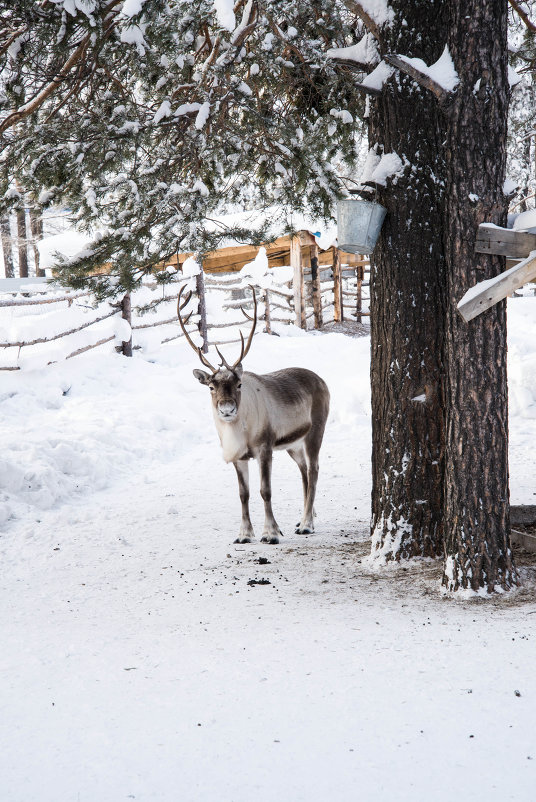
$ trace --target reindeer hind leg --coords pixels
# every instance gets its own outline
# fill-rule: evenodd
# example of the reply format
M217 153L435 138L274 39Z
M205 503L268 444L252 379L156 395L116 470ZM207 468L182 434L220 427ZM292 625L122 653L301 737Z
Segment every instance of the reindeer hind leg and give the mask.
M314 506L319 468L319 454L322 442L329 409L329 395L328 400L313 410L313 423L304 440L304 447L307 463L307 489L302 520L296 530L297 534L309 534L314 532Z

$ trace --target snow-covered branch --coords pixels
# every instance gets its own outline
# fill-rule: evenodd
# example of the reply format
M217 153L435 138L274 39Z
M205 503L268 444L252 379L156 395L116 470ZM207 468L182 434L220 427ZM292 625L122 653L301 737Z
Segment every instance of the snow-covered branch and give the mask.
M349 11L359 17L371 34L379 41L381 40L379 26L372 17L358 1L354 0L343 0L344 4Z
M529 31L536 34L536 25L530 18L526 10L526 5L521 3L516 0L509 0L509 4L514 10L518 15L522 21Z
M440 102L444 102L457 85L459 80L447 47L446 46L439 60L429 67L420 59L414 58L408 58L400 55L388 54L384 56L384 61L415 80L419 85L433 93Z

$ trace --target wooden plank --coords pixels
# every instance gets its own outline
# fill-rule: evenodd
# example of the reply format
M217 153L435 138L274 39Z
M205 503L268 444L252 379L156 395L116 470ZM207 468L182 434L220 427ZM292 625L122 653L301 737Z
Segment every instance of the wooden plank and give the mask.
M534 250L536 250L536 234L503 228L489 224L481 224L478 229L475 247L475 252L479 253L492 254L524 259Z
M524 260L515 266L496 277L479 283L466 292L458 304L458 311L463 318L467 322L477 316L508 296L528 282L536 278L536 249Z

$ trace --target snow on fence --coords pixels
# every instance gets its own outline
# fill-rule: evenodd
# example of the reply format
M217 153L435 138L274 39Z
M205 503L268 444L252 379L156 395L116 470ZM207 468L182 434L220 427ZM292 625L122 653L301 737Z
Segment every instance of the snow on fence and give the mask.
M363 292L366 264L362 261L356 265L345 265L336 250L333 267L315 264L315 256L298 271L291 265L269 268L265 252L261 247L256 258L239 272L206 274L190 259L178 269L172 268L176 276L170 283L161 284L149 277L140 288L118 301L97 302L89 292L70 290L43 279L20 279L0 280L0 370L16 370L34 368L77 356L92 349L111 344L127 355L132 347L150 349L183 336L177 317L177 300L180 288L185 282L193 293L185 313L192 311L187 328L206 352L211 344L220 346L239 341L241 328L248 325L241 311L241 307L251 316L253 307L251 285L255 288L258 305L258 332L276 333L279 326L297 324L305 328L321 328L327 321L342 320L349 313L358 321L368 314L368 299Z

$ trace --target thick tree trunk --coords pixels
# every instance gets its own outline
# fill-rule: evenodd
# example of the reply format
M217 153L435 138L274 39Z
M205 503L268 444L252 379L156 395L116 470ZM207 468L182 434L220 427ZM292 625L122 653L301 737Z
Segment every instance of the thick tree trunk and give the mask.
M373 442L372 447L372 558L381 562L422 555L432 557L442 554L444 435L442 404L442 357L445 333L445 265L442 241L442 205L444 201L444 145L447 124L435 97L410 79L395 72L378 98L371 101L369 143L379 154L395 152L406 165L403 175L377 190L377 198L388 211L371 265L371 365ZM382 52L418 57L430 64L441 56L447 33L441 10L431 2L394 2L395 22L382 30Z
M32 236L32 244L34 257L36 277L45 277L45 271L40 268L40 256L38 246L38 242L42 240L43 236L43 220L42 216L38 210L30 208L30 224Z
M505 269L503 257L475 255L474 246L478 224L485 222L505 225L507 206L502 190L505 172L507 111L509 96L507 72L507 1L503 0L459 0L451 3L449 47L460 81L450 106L447 151L448 180L445 213L445 249L448 267L448 322L446 344L446 413L445 549L446 561L443 583L449 590L509 588L517 581L509 541L508 446L506 347L506 302L501 302L467 324L457 313L456 305L467 289L479 281L495 276Z
M5 274L5 278L13 278L15 274L14 270L13 249L13 241L11 233L9 217L7 216L0 218L0 233L2 244L4 264Z
M122 319L127 321L127 322L131 327L132 319L131 295L128 291L123 297L121 304L121 313ZM132 357L133 353L132 346L132 330L131 335L128 341L123 341L121 347L121 351L124 356Z
M21 278L28 277L28 259L27 248L28 242L26 222L25 209L18 209L16 214L17 222L18 251L19 271L19 277Z

